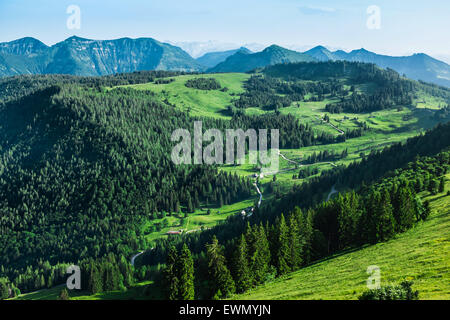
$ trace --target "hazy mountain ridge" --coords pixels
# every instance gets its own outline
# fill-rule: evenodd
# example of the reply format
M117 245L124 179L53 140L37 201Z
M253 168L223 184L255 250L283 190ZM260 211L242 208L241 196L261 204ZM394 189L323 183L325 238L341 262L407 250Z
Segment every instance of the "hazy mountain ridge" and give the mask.
M208 68L211 68L216 66L220 63L224 61L230 56L234 55L235 53L240 52L246 54L252 54L253 52L248 49L244 47L240 47L240 48L232 50L223 51L215 52L211 52L207 53L196 59L200 64Z
M94 40L72 37L50 47L33 38L25 38L10 42L0 44L0 76L8 76L22 74L65 74L89 76L95 76L144 70L199 71L204 68L180 48L169 45L150 38L141 38L137 39L123 38L115 40Z
M207 70L211 72L247 72L254 69L281 63L339 60L373 63L383 68L390 68L415 80L420 80L450 87L450 66L446 63L422 53L406 56L397 57L377 54L363 49L346 52L342 50L332 51L323 46L318 46L302 53L275 45L270 46L260 52L252 53L249 49L241 47L232 50L209 52L196 59L192 58L188 53L179 47L150 38L140 38L136 39L124 38L113 40L93 40L76 37L69 38L52 46L48 46L36 39L29 37L0 44L0 76L10 76L22 74L66 74L88 76L97 76L147 70L157 70L199 72Z
M263 50L264 51L251 54L247 54L240 52L238 52L228 58L223 62L208 70L208 72L247 72L254 69L276 64L284 63L307 62L316 61L316 59L305 54L283 48L276 45L272 45Z
M450 66L444 62L440 61L422 53L406 56L397 57L377 54L364 49L354 50L348 53L344 51L340 50L332 52L322 46L317 46L304 53L321 61L334 60L342 60L358 62L373 63L383 68L390 68L413 79L426 81L450 87Z

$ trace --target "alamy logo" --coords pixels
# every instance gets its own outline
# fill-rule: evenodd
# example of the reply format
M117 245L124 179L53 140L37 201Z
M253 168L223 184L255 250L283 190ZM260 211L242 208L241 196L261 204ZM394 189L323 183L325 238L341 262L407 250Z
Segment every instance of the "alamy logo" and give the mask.
M191 133L185 129L178 129L173 132L171 138L172 142L180 142L173 148L171 156L172 160L175 164L233 164L235 163L242 164L246 163L246 147L248 138L248 163L253 164L269 165L271 172L278 173L279 163L278 159L279 151L279 129L270 129L270 137L271 147L269 153L268 146L268 129L259 129L258 132L254 129L249 129L244 132L242 129L229 129L225 130L225 136L219 129L211 129L207 130L203 133L201 120L194 123L194 151L192 160L192 142ZM210 144L203 149L203 142L210 142ZM224 135L226 145L224 158Z
M381 286L381 274L380 269L378 266L374 265L367 267L367 274L369 274L369 278L367 280L367 288L372 290L373 289L379 289Z
M67 18L67 28L70 30L80 30L81 28L81 10L79 6L75 5L71 5L67 8L66 13L71 15Z
M368 29L373 30L377 30L381 29L381 11L380 7L375 5L372 5L367 8L367 13L369 16L366 24Z
M69 290L71 290L75 289L80 290L81 288L81 274L80 267L75 265L72 265L67 268L66 272L67 274L71 274L68 278L66 282L66 285Z

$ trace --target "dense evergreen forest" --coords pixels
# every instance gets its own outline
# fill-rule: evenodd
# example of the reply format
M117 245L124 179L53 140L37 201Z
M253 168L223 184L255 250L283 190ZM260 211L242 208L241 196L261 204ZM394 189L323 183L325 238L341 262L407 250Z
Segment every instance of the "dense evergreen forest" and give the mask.
M193 132L194 121L202 121L204 129L280 129L280 148L294 148L342 142L360 136L369 129L366 125L338 136L316 131L293 116L281 114L280 109L298 101L317 101L338 96L343 104L361 93L338 79L350 79L354 84L372 82L379 87L368 101L358 105L356 112L364 112L391 104L406 104L418 88L447 97L448 92L439 87L405 80L392 71L382 71L372 65L337 62L310 65L310 70L304 64L282 65L267 68L259 75L254 75L245 83L245 91L229 108L231 120L191 116L166 100L161 101L154 92L138 90L121 86L151 82L158 84L169 83L173 77L184 73L156 71L100 77L77 77L56 75L11 77L0 79L0 299L60 284L66 280L66 268L73 263L81 266L83 287L93 293L114 290L124 290L138 280L153 278L172 290L166 292L168 298L178 299L226 297L233 292L242 292L266 280L298 268L311 261L347 247L384 240L411 227L412 223L427 217L427 205L419 203L416 194L422 190L434 191L440 188L439 178L448 169L448 152L437 153L445 149L450 141L450 124L441 125L425 134L369 155L361 162L323 172L259 208L250 219L250 225L236 215L211 230L158 240L142 257L145 266L135 270L128 260L139 249L151 247L142 228L148 221L168 216L182 218L205 206L219 207L251 198L255 193L251 180L221 171L217 166L199 165L175 165L170 158L174 144L170 136L175 129L183 128ZM320 203L332 185L357 190L326 203ZM223 90L215 82L198 80L185 85L202 90ZM322 152L305 160L311 163L348 155ZM247 115L244 109L255 106L272 111L263 115ZM398 208L406 206L405 214L397 215L398 210L376 211L379 206ZM362 228L368 220L382 226L382 231ZM300 178L317 174L312 170L300 170L296 176ZM349 206L355 211L350 218L338 213ZM383 99L383 106L370 105L372 99ZM447 108L434 116L444 119L448 116ZM413 178L411 168L421 173Z
M170 288L166 293L166 299L215 299L226 298L235 293L242 293L275 277L294 271L314 261L343 249L389 240L394 236L411 228L416 222L426 220L431 211L429 202L422 203L417 194L426 190L434 194L444 191L444 176L450 169L450 153L449 149L434 156L418 158L401 169L397 169L371 185L360 188L358 192L353 191L339 194L337 198L303 210L298 206L286 214L279 212L273 222L247 224L240 236L227 240L224 247L218 241L215 234L200 254L196 255L193 263L177 256L175 248L170 246L165 265L159 279L162 288ZM191 258L191 253L185 243L183 249L183 255ZM172 295L180 290L190 295ZM179 267L186 265L194 265L196 269ZM191 279L188 283L181 279Z
M191 128L194 118L156 100L152 93L121 88L110 90L105 89L117 78L107 76L104 83L99 80L58 76L38 77L13 78L2 83L2 97L0 117L1 144L0 179L0 241L2 252L0 259L1 276L6 276L24 292L54 285L57 281L61 262L78 262L90 258L101 258L113 252L117 260L130 256L140 247L145 247L140 226L160 213L186 216L203 203L215 204L219 207L249 197L254 188L249 180L218 171L215 166L177 166L170 160L171 134L177 128ZM122 75L116 83L129 83L154 79L159 73L145 75L138 73L133 81ZM204 119L206 128L209 119Z
M280 148L294 148L338 141L331 135L317 134L308 126L300 123L293 116L274 113L258 116L234 115L231 121L208 118L194 118L167 102L159 101L151 91L141 91L119 86L139 83L165 81L180 73L159 72L143 72L98 78L61 76L57 75L11 77L0 81L0 133L3 138L0 144L1 155L0 168L0 244L3 252L0 258L0 277L8 279L10 288L18 288L24 292L52 286L61 282L64 275L61 271L70 263L88 263L101 274L110 270L115 276L117 287L129 285L127 268L110 269L111 261L121 261L135 253L137 249L147 247L141 226L147 221L164 216L186 217L204 204L220 207L249 197L255 191L250 180L219 171L216 166L177 166L169 159L174 143L170 138L174 129L183 128L193 131L193 122L199 120L203 122L203 129L263 128L280 130ZM104 283L101 288L112 288Z
M320 176L312 177L309 181L299 185L294 185L290 191L284 194L280 198L265 203L250 219L251 223L256 225L270 223L274 223L281 213L290 213L297 207L305 211L318 205L330 190L332 185L336 185L338 189L350 189L365 192L366 186L374 184L378 179L395 175L395 171L404 168L418 157L425 157L434 156L450 146L450 122L439 125L425 134L409 139L404 144L400 143L387 147L382 151L375 151L360 162L355 162L346 167L341 166L332 170L322 172ZM238 217L230 217L226 223L201 233L168 240L159 240L154 250L146 252L143 259L145 264L154 265L164 262L168 248L172 245L180 246L182 242L187 244L194 254L200 253L215 235L221 243L226 245L232 239L245 232L246 222ZM434 175L424 169L430 175L425 186L433 185L434 187L440 183L439 176L444 174L446 169L437 171ZM443 168L448 168L448 152L442 161L441 156L437 157ZM415 179L411 179L412 184Z

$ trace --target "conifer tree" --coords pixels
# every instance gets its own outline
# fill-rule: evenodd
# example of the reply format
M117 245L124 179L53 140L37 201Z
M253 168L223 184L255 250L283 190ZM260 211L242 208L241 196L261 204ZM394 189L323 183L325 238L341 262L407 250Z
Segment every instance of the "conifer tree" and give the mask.
M412 227L414 222L415 210L415 203L411 191L408 187L399 187L395 196L395 200L394 202L395 206L394 213L396 220L396 229L398 232L402 232Z
M238 242L236 246L236 250L234 251L233 260L233 271L236 287L236 291L239 293L245 292L247 290L252 286L252 280L251 271L249 267L248 256L247 244L244 235L242 235Z
M179 296L179 280L178 276L177 267L178 256L176 248L172 245L169 249L166 261L166 265L163 271L163 286L165 293L166 298L169 300L176 300Z
M251 268L255 284L258 285L264 283L266 279L267 273L269 272L270 266L271 256L270 247L265 230L261 223L260 226L255 228L255 233L257 236L257 240L255 246L253 264L252 268Z
M370 209L373 225L373 230L371 236L372 236L371 240L374 242L380 241L384 241L392 237L395 231L395 220L393 214L393 208L390 201L390 196L387 190L384 190L381 195L378 191L373 192L369 200L369 211Z
M212 296L215 296L220 290L220 298L225 298L229 296L235 292L235 284L232 277L230 272L226 264L226 260L223 254L223 248L219 244L217 238L214 236L211 244L206 244L207 253L207 257L209 273L209 278L211 285L212 292Z
M180 253L177 265L177 270L179 282L178 287L178 294L180 300L194 300L194 272L193 259L191 253L186 244L184 244Z
M276 265L279 275L285 274L291 271L290 264L291 256L289 236L289 231L283 213L277 223L277 237L276 260Z
M294 214L291 214L289 218L289 230L290 252L290 266L292 270L297 270L302 264L302 248L299 229L298 223L296 218Z

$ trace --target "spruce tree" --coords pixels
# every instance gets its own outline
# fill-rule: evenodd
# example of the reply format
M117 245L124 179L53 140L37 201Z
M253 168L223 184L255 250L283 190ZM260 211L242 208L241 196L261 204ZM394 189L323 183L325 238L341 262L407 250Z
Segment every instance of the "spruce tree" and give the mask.
M207 257L209 273L209 280L211 284L212 294L211 296L215 296L220 290L220 298L225 298L229 296L235 292L235 284L232 277L230 272L226 264L226 260L223 254L223 248L219 244L217 238L214 236L211 244L206 244L207 253Z
M257 285L264 283L270 268L271 255L269 243L265 230L261 223L260 226L256 227L255 234L257 234L257 238L253 262L252 271L254 282Z
M291 271L290 264L291 254L290 247L289 234L289 230L287 225L283 213L277 223L277 238L276 261L276 265L279 275L285 274Z
M180 253L177 265L177 270L179 282L178 287L178 296L180 300L194 300L194 272L193 259L191 253L186 244L184 244Z
M289 229L290 251L290 264L291 270L297 270L302 264L302 248L299 229L298 223L296 218L294 214L291 214L289 218Z
M396 228L398 232L402 232L411 228L414 222L415 210L415 202L410 189L407 187L399 187L395 196L395 207L394 212L397 224L397 228Z
M166 299L171 300L176 300L179 296L179 280L178 276L177 267L178 256L176 248L173 246L171 246L167 256L165 269L163 271L163 286L165 293Z
M387 240L393 236L395 232L395 220L393 214L393 208L390 201L390 196L387 190L384 190L381 195L377 190L371 198L370 203L374 226L373 225L374 230L373 239L374 242Z
M236 250L234 251L233 258L233 267L232 269L235 281L236 287L236 292L241 293L247 291L252 285L252 276L251 271L249 267L248 257L247 244L244 235L242 235L238 242L236 246Z

